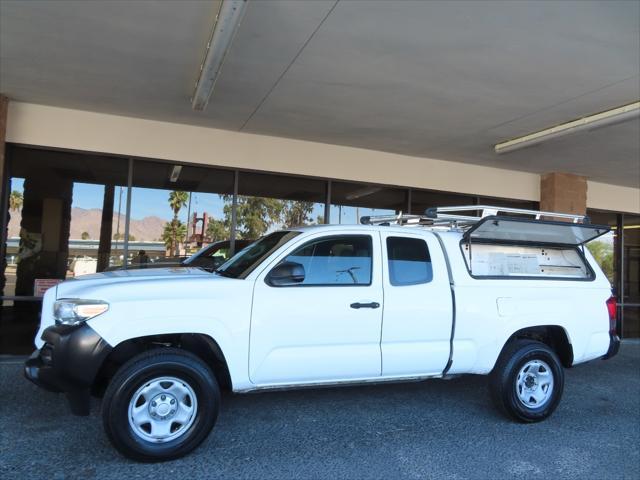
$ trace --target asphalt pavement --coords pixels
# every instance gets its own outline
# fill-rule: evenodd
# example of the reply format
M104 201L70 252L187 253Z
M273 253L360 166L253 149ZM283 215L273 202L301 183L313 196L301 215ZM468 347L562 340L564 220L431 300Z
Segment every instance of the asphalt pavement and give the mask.
M110 445L102 429L97 400L91 417L70 416L64 397L39 390L23 378L19 359L0 360L0 479L131 479L146 478L180 480L215 478L322 479L326 478L493 479L519 478L640 479L640 341L624 342L619 355L608 361L595 361L567 370L564 398L555 414L543 423L527 425L514 423L500 416L490 403L485 376L465 376L450 380L433 380L420 383L320 389L240 395L224 394L221 414L213 433L195 452L179 460L158 464L139 464L121 457Z

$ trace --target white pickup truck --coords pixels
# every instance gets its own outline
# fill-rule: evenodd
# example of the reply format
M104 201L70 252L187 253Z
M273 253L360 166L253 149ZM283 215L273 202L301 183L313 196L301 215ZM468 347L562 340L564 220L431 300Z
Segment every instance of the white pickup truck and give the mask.
M265 389L439 378L462 374L489 374L489 390L498 408L518 422L542 421L555 410L563 393L564 367L617 354L620 341L616 334L616 306L610 284L583 244L609 231L609 227L589 224L586 217L474 206L427 210L427 215L363 219L364 225L317 226L274 232L243 249L214 272L191 268L131 270L89 275L59 284L45 293L37 349L24 366L27 378L48 390L67 393L73 413L88 414L90 393L101 397L104 426L111 443L124 455L144 462L180 457L198 446L213 428L220 407L220 386L239 393ZM481 209L481 218L458 214ZM555 220L541 220L543 214Z

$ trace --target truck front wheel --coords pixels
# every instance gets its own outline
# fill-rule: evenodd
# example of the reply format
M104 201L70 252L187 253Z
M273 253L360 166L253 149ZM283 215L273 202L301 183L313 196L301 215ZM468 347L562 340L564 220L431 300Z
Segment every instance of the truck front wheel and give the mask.
M111 381L104 397L102 410L104 427L108 437L117 450L127 457L135 460L149 462L161 461L181 457L194 449L206 438L216 421L220 402L220 391L214 375L208 366L193 354L174 348L162 348L145 352L133 358L123 365Z
M554 351L545 344L537 341L522 339L518 339L505 347L490 375L490 391L492 398L498 409L508 416L520 422L537 422L543 420L551 415L559 403L562 395L564 384L564 371L560 361Z

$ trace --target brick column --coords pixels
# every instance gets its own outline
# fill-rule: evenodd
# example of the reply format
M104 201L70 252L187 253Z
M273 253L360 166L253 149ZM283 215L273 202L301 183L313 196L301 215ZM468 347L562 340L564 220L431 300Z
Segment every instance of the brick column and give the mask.
M581 215L586 215L587 201L587 181L586 177L566 173L552 172L541 176L540 193L540 210Z

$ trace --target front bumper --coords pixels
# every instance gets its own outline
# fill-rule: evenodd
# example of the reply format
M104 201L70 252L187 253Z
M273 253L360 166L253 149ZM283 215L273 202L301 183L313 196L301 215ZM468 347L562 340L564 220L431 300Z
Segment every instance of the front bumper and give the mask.
M610 344L609 348L607 352L602 358L603 360L609 359L616 355L617 355L618 352L620 347L621 341L618 335L612 334L610 334Z
M88 325L84 324L77 327L73 327L57 325L48 328L43 332L42 339L45 343L41 349L34 352L25 363L24 370L25 377L43 389L53 392L65 392L69 400L71 409L74 414L85 415L89 413L89 406L90 390L99 371L105 359L113 348Z

